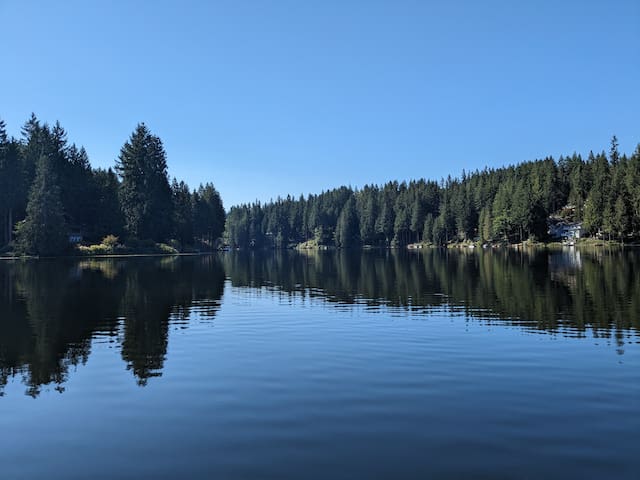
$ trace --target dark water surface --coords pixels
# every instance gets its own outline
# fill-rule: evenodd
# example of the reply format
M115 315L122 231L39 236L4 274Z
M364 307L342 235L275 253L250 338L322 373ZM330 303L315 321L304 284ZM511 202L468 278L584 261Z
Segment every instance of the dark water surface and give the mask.
M298 479L381 478L640 478L640 252L580 252L568 250L556 253L478 252L347 252L249 254L231 253L202 257L0 262L0 479L222 478Z

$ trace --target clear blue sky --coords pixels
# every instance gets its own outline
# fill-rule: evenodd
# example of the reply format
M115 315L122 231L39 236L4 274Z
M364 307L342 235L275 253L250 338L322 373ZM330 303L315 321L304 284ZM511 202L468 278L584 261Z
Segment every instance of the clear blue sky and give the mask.
M383 1L101 1L71 0L59 1L0 0L0 114L15 136L31 111L52 124L57 118L68 131L70 140L85 146L94 166L112 166L121 146L137 123L143 120L165 143L171 175L185 180L192 186L211 179L221 192L226 205L283 195L316 192L343 184L359 185L422 177L438 179L462 171L566 153L606 149L612 134L618 135L622 150L630 152L640 140L640 1Z

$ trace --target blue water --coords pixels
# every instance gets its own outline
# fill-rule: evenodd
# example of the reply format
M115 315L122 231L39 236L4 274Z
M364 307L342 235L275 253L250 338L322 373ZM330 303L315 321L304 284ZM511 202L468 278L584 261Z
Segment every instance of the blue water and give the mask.
M633 319L588 318L605 308L629 315L639 280L635 269L613 307L596 303L593 290L581 318L577 284L602 283L602 301L612 298L606 264L583 256L569 280L550 281L557 257L533 264L506 257L484 259L495 274L500 262L513 290L506 296L471 266L478 258L465 256L461 276L451 273L451 259L376 253L357 254L359 269L331 251L322 257L288 254L268 259L230 254L213 257L79 262L71 261L0 266L3 283L0 359L5 382L0 399L0 466L6 479L230 478L638 478L640 470L640 339ZM506 299L527 294L551 305L564 284L568 297L548 328L541 327L540 318L510 317ZM447 280L485 287L467 295L455 295L447 282L429 280L430 271L441 267ZM635 266L636 257L616 256L606 261ZM491 300L473 302L479 290ZM383 266L374 271L363 271L362 265ZM546 268L546 281L536 270ZM46 298L49 285L56 293ZM392 264L395 275L383 269Z

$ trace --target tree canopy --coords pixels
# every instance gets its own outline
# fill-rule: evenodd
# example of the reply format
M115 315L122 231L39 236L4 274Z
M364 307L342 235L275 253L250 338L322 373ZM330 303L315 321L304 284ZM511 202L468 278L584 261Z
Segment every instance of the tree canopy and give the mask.
M619 152L617 139L613 137L609 153L590 154L586 160L576 153L556 160L550 157L503 168L463 172L461 177L444 179L439 182L421 179L408 182L389 182L381 186L367 185L360 189L344 187L297 199L290 196L263 204L259 202L232 207L227 218L225 238L230 245L241 247L283 247L314 239L319 245L354 246L400 246L422 241L442 245L450 242L471 240L519 242L529 239L546 240L549 215L566 211L572 222L582 223L588 235L621 240L640 238L640 145L630 157Z
M166 154L161 140L142 123L138 125L122 147L114 169L95 169L91 167L88 154L84 148L69 143L65 129L57 122L52 126L41 122L33 113L22 128L22 138L9 138L4 121L0 120L0 251L13 245L24 253L55 255L69 249L69 234L79 235L87 242L98 242L110 235L120 238L123 243L132 240L177 241L182 247L211 248L215 240L222 235L225 219L225 213L219 194L211 183L192 191L186 183L175 181L173 188L168 179ZM15 243L12 235L17 227L21 237Z
M0 250L12 245L16 225L21 225L21 240L15 244L33 250L39 239L26 237L39 231L32 222L40 210L54 214L66 235L78 231L86 242L96 242L110 235L129 241L137 240L174 241L182 247L213 248L221 235L229 246L245 248L281 248L307 241L341 247L367 246L403 246L416 242L428 242L438 245L467 240L519 242L528 239L544 240L547 236L549 215L567 213L572 222L581 222L587 235L624 241L640 239L640 144L630 156L620 152L617 138L613 137L608 152L590 153L586 159L576 153L556 159L550 157L501 168L477 170L437 181L422 179L405 182L392 181L382 185L367 185L358 189L344 186L316 194L234 206L226 216L221 197L212 183L206 183L193 190L185 183L176 179L169 182L166 153L162 141L143 122L137 126L122 147L114 169L93 169L84 148L69 143L65 129L57 122L51 127L32 114L22 128L22 136L18 139L8 137L5 123L0 120ZM52 192L45 192L38 170L51 172ZM51 238L56 247L39 249L51 253L63 247Z

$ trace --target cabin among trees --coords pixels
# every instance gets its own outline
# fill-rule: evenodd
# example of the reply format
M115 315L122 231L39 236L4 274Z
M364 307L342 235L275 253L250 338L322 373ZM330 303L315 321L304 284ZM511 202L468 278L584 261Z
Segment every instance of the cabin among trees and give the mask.
M561 222L559 223L551 224L549 230L549 237L553 239L570 240L576 240L582 238L583 229L581 223L569 223Z
M549 238L552 240L575 241L583 237L584 233L583 223L576 220L577 209L575 205L570 204L563 207L561 210L550 215L548 221L549 226L548 233Z

